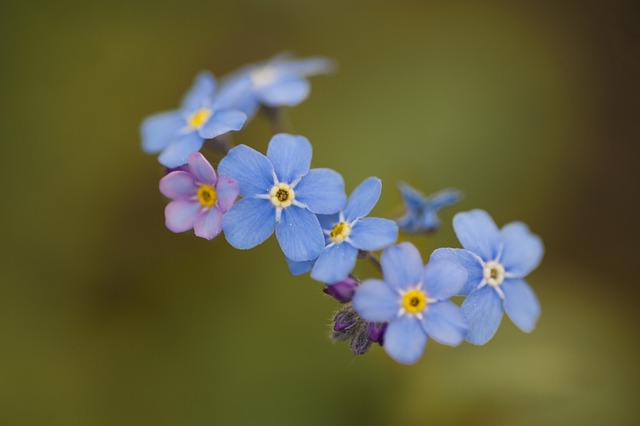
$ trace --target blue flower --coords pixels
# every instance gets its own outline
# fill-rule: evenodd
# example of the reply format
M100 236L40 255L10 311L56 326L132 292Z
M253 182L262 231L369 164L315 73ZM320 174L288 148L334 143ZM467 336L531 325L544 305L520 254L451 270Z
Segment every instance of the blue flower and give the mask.
M409 234L426 233L432 232L438 229L440 225L440 221L437 214L441 208L455 204L461 200L461 192L454 190L444 190L426 197L422 192L421 192L405 183L400 183L398 187L401 193L406 210L405 215L398 219L397 222L401 230Z
M215 96L216 84L214 76L207 72L202 72L196 76L194 83L182 100L180 109L160 113L150 116L143 121L141 128L142 147L146 153L160 153L159 162L167 167L172 168L185 164L190 154L200 150L205 139L210 139L230 131L236 131L241 129L247 118L246 114L238 110L229 108L230 99L235 98L242 87L240 80L233 90L229 90L225 95Z
M218 168L219 174L231 177L239 184L239 190L242 197L224 216L223 229L228 242L234 247L240 249L250 249L264 242L275 230L277 239L284 253L288 258L298 261L315 259L324 248L324 236L316 214L332 214L342 210L346 201L343 178L336 172L325 168L310 169L313 148L305 137L286 134L276 134L270 141L266 156L245 145L240 145L232 149L221 161Z
M226 97L228 93L236 93L236 99L232 106L245 112L249 117L253 116L260 105L269 107L290 106L298 105L308 97L310 90L310 84L305 77L322 74L326 74L334 70L335 66L332 60L321 57L314 57L303 59L291 59L286 54L281 54L261 63L246 66L223 80L221 91ZM247 78L251 83L248 91L240 90L246 86Z
M538 236L530 232L527 226L520 222L509 223L499 230L490 216L484 210L474 210L454 215L453 226L458 238L464 249L440 249L435 251L432 258L456 261L467 269L469 279L460 294L468 295L461 307L468 319L470 326L466 340L474 344L481 345L489 341L495 334L501 321L504 309L510 318L522 331L529 332L533 330L540 315L540 307L537 297L524 278L529 273L539 265L544 253L543 243Z
M383 280L374 279L366 280L357 288L352 303L358 314L365 320L375 322L389 322L384 335L384 349L392 358L401 363L410 364L414 363L421 357L429 337L441 343L454 346L460 344L464 338L467 327L466 319L458 307L447 299L459 292L467 280L467 273L458 263L445 259L439 260L433 259L424 267L419 251L410 243L402 243L388 248L382 253L381 260Z
M372 251L379 250L392 244L398 239L398 228L395 222L391 220L378 218L365 218L377 203L381 193L382 184L379 178L371 177L361 183L350 196L343 211L338 214L319 217L326 239L326 245L317 260L299 263L288 260L290 271L296 275L311 271L312 278L325 283L332 284L346 278L355 266L359 250Z

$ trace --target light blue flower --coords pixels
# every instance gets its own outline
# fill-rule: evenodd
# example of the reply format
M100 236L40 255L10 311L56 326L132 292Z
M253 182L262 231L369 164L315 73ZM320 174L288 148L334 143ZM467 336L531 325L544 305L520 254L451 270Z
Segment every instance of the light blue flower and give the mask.
M351 194L343 211L338 214L330 215L320 215L319 219L325 235L325 247L316 261L294 262L287 258L290 270L296 276L311 270L311 278L330 284L335 283L346 278L355 266L359 250L373 251L382 249L394 243L398 236L398 227L394 221L380 218L365 218L377 203L381 193L382 184L379 178L371 177L361 183Z
M205 139L210 139L228 132L240 130L247 119L246 114L236 109L229 109L230 99L237 97L247 83L239 80L233 89L216 97L216 82L214 76L207 72L202 72L197 75L193 84L182 100L180 109L160 113L147 117L143 122L140 129L142 141L142 146L145 152L154 154L160 152L159 162L167 167L172 168L185 164L190 154L200 150Z
M400 183L398 187L401 193L406 212L401 218L397 219L397 223L402 231L409 234L427 233L432 232L438 229L440 225L440 221L437 214L441 208L452 205L460 201L462 197L459 191L449 189L438 192L427 197L421 192L405 183Z
M229 176L238 182L240 194L243 198L226 213L222 223L225 236L232 246L239 249L249 249L263 243L275 230L277 239L284 253L288 258L298 261L316 259L324 247L324 235L316 214L334 214L344 207L346 200L343 178L335 171L322 168L310 169L313 148L306 138L282 133L274 135L269 144L266 156L245 145L234 147L221 161L217 171L222 175Z
M429 337L438 342L453 346L460 344L464 338L467 327L466 319L458 307L447 299L459 292L467 280L467 273L458 263L445 259L432 259L425 267L417 249L411 243L402 243L388 248L382 253L381 260L383 280L373 279L367 280L357 287L352 303L358 314L365 320L375 322L389 322L384 335L384 349L392 358L401 363L410 364L417 362L425 348Z
M458 238L464 249L440 249L435 251L431 258L456 261L467 269L469 279L460 294L468 295L461 307L468 319L470 326L466 340L477 345L485 344L494 336L500 324L504 311L521 330L528 332L533 330L540 315L540 307L537 297L524 278L528 274L538 266L542 259L544 252L542 240L530 231L524 223L514 222L507 224L500 230L489 215L484 210L474 210L457 214L453 220L453 226Z

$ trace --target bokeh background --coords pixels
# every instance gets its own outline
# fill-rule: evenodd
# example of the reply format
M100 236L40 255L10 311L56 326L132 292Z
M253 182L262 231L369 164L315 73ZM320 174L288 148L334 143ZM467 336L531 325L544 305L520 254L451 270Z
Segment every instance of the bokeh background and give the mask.
M0 4L0 186L2 194L0 256L0 425L639 425L639 261L640 14L634 2L608 1L521 2L325 1L26 1L8 0ZM218 76L285 50L334 58L341 68L334 76L314 78L311 98L286 114L294 132L307 136L314 145L314 165L333 168L343 173L349 191L370 174L382 178L385 187L375 214L392 218L403 213L395 183L403 179L428 193L450 186L465 191L465 202L442 213L444 226L436 236L411 238L426 258L435 247L458 246L449 222L456 211L486 208L499 224L522 219L546 241L546 260L529 278L541 301L543 314L536 330L527 336L506 320L488 345L451 348L431 343L417 366L398 366L377 347L364 357L354 357L346 346L329 342L329 319L338 304L321 293L321 285L305 277L291 277L274 239L251 251L236 252L221 238L210 242L164 229L164 200L156 188L163 171L154 158L141 152L137 126L147 114L175 107L197 71L208 68ZM267 121L257 116L234 140L264 150L272 133ZM370 277L376 272L362 265L357 274Z

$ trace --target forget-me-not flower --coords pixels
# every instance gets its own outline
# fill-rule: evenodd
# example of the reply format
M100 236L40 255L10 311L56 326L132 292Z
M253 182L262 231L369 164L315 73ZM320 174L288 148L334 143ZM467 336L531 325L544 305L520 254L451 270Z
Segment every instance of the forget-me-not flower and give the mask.
M529 332L534 329L540 314L540 306L536 296L524 277L539 265L543 256L544 248L541 239L530 231L523 222L511 222L499 230L490 215L481 209L457 214L453 220L453 226L457 236L464 249L437 249L431 258L455 260L467 269L469 279L460 294L468 295L461 307L469 321L469 329L466 340L477 345L485 344L493 337L498 328L505 311L514 324L524 331Z
M142 146L146 153L159 153L159 162L165 166L172 168L185 164L189 155L201 149L205 139L210 139L228 132L240 130L248 118L244 112L229 107L231 99L236 99L239 93L247 88L246 80L239 80L234 87L223 95L216 96L216 82L214 76L207 72L202 72L197 75L193 84L182 100L180 109L159 113L146 118L141 125Z
M298 261L315 259L324 248L324 235L316 214L332 214L342 210L346 201L343 178L336 171L323 168L310 169L312 146L304 136L296 136L282 133L274 135L269 144L266 156L245 145L240 145L232 149L221 161L218 169L219 173L230 176L238 182L242 198L223 218L223 227L226 238L233 247L240 249L250 249L265 241L275 230L277 239L284 253L288 258Z
M461 192L449 189L438 192L427 197L421 192L405 183L400 183L398 187L401 193L406 213L396 221L401 230L409 234L427 233L432 232L438 229L440 225L440 221L438 217L438 212L441 208L455 204L461 200Z
M338 214L326 216L320 214L319 219L326 237L326 244L324 249L317 260L299 263L288 260L290 271L296 275L311 271L311 277L316 280L331 284L335 283L346 278L355 266L359 250L373 251L382 249L394 243L398 237L398 227L394 221L387 219L366 217L378 202L381 192L382 184L379 178L371 177L363 181L351 194L343 211Z
M460 344L464 338L467 327L467 320L456 305L447 300L460 291L467 281L467 272L457 263L447 259L437 260L432 258L425 267L419 252L411 243L402 243L383 250L381 258L383 280L371 279L364 281L356 290L352 303L358 314L365 320L375 322L389 322L384 335L384 349L396 361L407 364L415 363L421 356L425 348L429 337L441 343L454 346Z
M200 152L193 152L188 159L187 171L180 170L171 172L162 178L160 182L160 191L166 196L173 199L165 208L166 227L174 232L183 232L193 228L196 236L211 240L221 232L222 226L222 219L225 212L230 209L237 197L239 192L237 183L231 178L224 176L217 176L213 168Z

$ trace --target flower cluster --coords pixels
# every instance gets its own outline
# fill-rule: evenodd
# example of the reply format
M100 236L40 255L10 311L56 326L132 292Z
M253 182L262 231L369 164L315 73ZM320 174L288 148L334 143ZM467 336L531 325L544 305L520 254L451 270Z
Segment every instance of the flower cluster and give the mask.
M455 214L452 226L463 248L441 248L432 252L426 265L418 249L411 242L398 242L399 234L431 234L440 228L439 210L462 200L457 190L445 190L429 196L402 182L399 187L406 213L395 220L369 216L382 196L382 180L369 176L346 197L344 177L330 168L312 168L312 144L303 136L276 131L264 154L246 145L233 146L230 132L238 131L261 110L277 130L281 128L279 109L300 104L310 94L309 76L328 73L334 69L333 62L324 58L293 59L282 54L260 64L250 65L222 79L219 86L211 73L201 71L176 110L155 114L144 120L141 126L142 148L149 154L158 154L158 161L168 169L159 184L161 193L172 200L165 208L166 227L176 233L193 229L196 236L210 240L223 233L228 243L236 249L248 250L266 241L274 232L292 275L310 274L310 278L325 284L323 290L344 306L334 314L332 336L335 341L347 341L354 354L364 354L375 344L381 345L389 356L400 363L411 364L420 360L429 339L453 347L465 341L478 345L486 344L496 333L504 312L523 332L533 331L540 314L540 305L525 277L540 264L544 251L542 241L521 222L512 222L499 229L486 211L476 210ZM380 278L358 279L354 271L359 259L371 262L380 270ZM200 151L205 145L214 149L218 162L218 173ZM449 299L455 296L466 297L459 307Z

